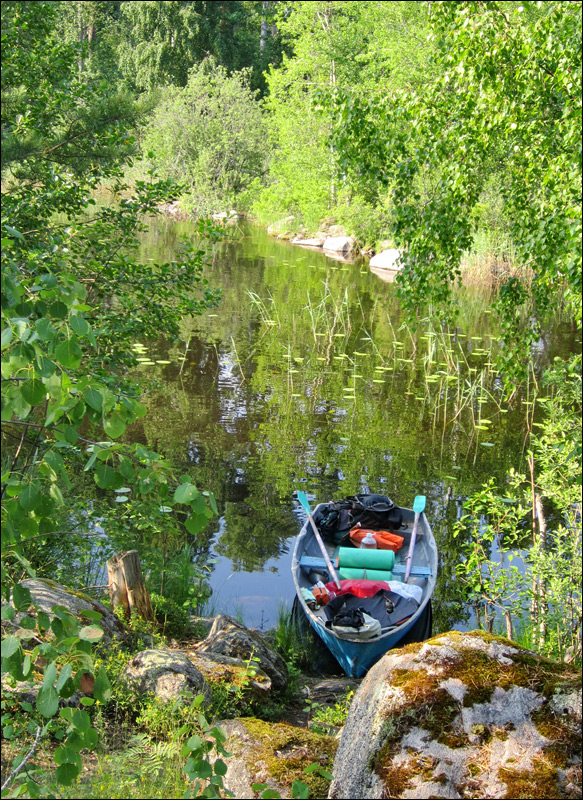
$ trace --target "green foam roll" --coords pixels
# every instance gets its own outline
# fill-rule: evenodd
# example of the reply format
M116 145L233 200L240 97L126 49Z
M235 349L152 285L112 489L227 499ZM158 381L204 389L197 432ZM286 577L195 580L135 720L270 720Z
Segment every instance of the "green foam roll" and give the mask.
M340 547L338 551L338 566L340 570L345 567L371 570L391 571L395 563L395 553L390 550L351 548Z
M342 579L364 579L374 581L385 581L390 582L393 578L391 571L358 568L348 568L344 567L339 569L339 577Z

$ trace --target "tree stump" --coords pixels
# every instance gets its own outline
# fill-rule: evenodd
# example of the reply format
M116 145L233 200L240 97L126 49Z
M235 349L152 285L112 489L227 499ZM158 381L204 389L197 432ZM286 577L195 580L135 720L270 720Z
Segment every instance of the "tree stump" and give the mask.
M109 593L113 609L119 606L123 607L125 618L129 619L131 612L137 612L144 620L152 621L154 617L148 590L145 585L138 551L132 550L114 555L106 564L108 577Z

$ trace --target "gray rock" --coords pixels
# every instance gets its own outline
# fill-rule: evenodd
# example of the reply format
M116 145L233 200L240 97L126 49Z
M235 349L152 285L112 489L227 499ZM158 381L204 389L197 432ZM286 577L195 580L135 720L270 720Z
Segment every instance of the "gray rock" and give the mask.
M268 643L264 636L257 631L251 631L227 615L222 614L217 616L208 636L195 647L197 653L208 655L212 657L216 654L227 656L260 668L271 680L273 688L280 691L287 687L288 679L287 667L284 660ZM254 662L255 657L260 660Z
M305 238L297 237L293 239L291 243L294 244L303 246L307 247L322 248L325 238L325 236L314 238Z
M334 252L339 252L345 254L349 254L355 248L355 241L353 237L343 236L328 236L323 243L323 249Z
M195 695L203 694L206 702L210 701L211 694L210 689L202 673L192 662L186 653L180 650L161 649L142 651L133 657L122 674L121 679L123 683L138 694L152 693L164 701L176 700L185 692L189 692Z
M475 632L466 634L451 631L418 645L390 651L371 669L355 695L342 734L334 766L329 798L383 798L472 797L476 798L580 796L581 755L580 748L581 694L578 676L503 639ZM558 687L549 695L548 686L554 684Z
M104 631L103 641L107 642L114 638L124 639L126 635L125 629L121 621L105 606L100 602L81 592L77 592L53 582L33 579L22 581L22 586L28 588L31 593L33 602L37 609L46 613L52 621L55 615L52 609L56 606L64 607L67 611L87 624L92 624L92 620L82 616L83 611L97 611L103 616L97 623ZM20 620L29 612L18 612L11 622L12 627L18 627ZM32 611L29 616L35 616L36 612Z
M266 783L268 789L277 792L282 799L292 797L291 786L293 780L300 780L308 784L312 783L310 797L324 797L326 781L318 775L307 777L302 769L312 763L316 763L326 770L330 769L337 743L332 738L312 733L304 729L281 723L271 723L249 718L222 721L218 724L227 737L224 747L232 755L226 760L227 770L224 780L225 787L234 797L243 800L257 795L252 789L253 783Z
M209 682L218 683L254 690L257 695L264 695L272 690L272 680L260 667L254 667L252 676L250 675L246 663L242 659L229 657L215 652L206 654L194 651L187 653L194 664L202 673Z
M401 268L399 261L401 255L401 251L397 249L388 249L380 252L371 258L369 265L371 268L392 270L397 271Z

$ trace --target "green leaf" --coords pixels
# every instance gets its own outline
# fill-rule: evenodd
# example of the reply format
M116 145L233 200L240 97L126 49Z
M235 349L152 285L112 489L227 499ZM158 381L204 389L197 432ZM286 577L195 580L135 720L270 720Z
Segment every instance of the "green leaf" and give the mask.
M107 676L102 667L97 670L95 677L95 684L93 690L94 697L102 703L106 703L111 699L112 693L111 686Z
M57 767L55 774L56 779L61 785L68 786L72 785L74 783L81 771L81 767L79 765L71 763L65 763Z
M89 728L84 735L84 747L92 751L96 747L99 742L99 736L97 731L93 728ZM82 698L86 700L89 698Z
M23 382L21 385L20 390L25 401L32 406L34 406L44 401L46 397L47 391L42 381L36 379L32 379Z
M82 627L78 635L80 639L93 643L97 642L103 637L104 633L102 629L99 626L93 625Z
M14 584L12 588L12 601L17 611L22 611L28 609L32 604L32 596L29 589L21 584Z
M213 511L216 516L219 516L219 514L215 498L213 493L209 491L206 491L202 494L207 497L211 507Z
M68 339L57 346L55 350L55 357L61 364L65 368L74 370L78 369L81 363L82 355L81 349L77 341L73 339Z
M10 226L5 224L4 228L10 237L16 238L24 242L24 237L22 233L16 229Z
M205 514L191 514L186 520L184 524L186 528L191 534L195 536L203 530L209 522Z
M45 668L43 678L43 687L47 688L53 686L57 678L57 666L55 662L50 662Z
M295 779L292 783L292 797L300 800L304 800L305 798L309 798L309 787L303 782Z
M32 482L27 484L19 496L19 505L27 512L33 511L38 507L41 502L41 492L38 484Z
M86 403L92 408L96 411L101 412L103 404L103 397L100 391L94 388L89 387L84 391L83 397Z
M106 419L105 419L103 424L105 432L113 439L117 438L123 434L126 429L126 425L118 412L114 412Z
M176 503L187 504L197 497L199 493L196 487L191 483L183 483L174 491L174 502Z
M108 465L104 464L100 464L98 468L95 471L94 479L99 488L104 489L113 488L120 477L116 471Z
M2 330L1 337L1 349L3 350L9 345L12 340L13 336L13 332L11 327L6 327Z
M226 763L221 759L216 759L214 766L214 770L216 774L222 776L226 775L228 768Z
M20 640L14 635L10 635L2 639L1 646L1 655L2 659L8 658L18 651L21 646Z
M39 629L41 632L48 629L50 626L50 617L46 612L42 611L37 611L37 622Z
M91 721L88 713L81 709L75 709L73 714L72 723L77 731L84 733L90 729L91 725Z
M59 698L54 686L49 686L47 687L43 686L39 692L36 701L36 708L42 715L48 718L52 717L57 712L59 705Z
M57 330L53 326L48 318L44 317L37 320L35 324L35 328L40 340L43 341L52 341L57 334Z
M62 669L57 679L56 688L59 693L67 681L71 679L73 672L71 664L65 664Z
M70 326L77 334L81 336L86 337L90 329L89 325L85 318L79 315L75 314L70 316L69 321Z
M103 614L100 612L93 609L83 609L78 613L82 616L95 621L99 621L103 618Z

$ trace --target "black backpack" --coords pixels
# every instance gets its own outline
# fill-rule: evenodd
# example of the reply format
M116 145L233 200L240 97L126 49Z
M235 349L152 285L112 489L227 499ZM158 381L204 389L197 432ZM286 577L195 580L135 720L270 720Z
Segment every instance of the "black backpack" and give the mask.
M326 504L319 514L316 522L322 536L337 543L357 524L364 528L395 531L402 527L402 514L400 509L386 496L374 494L368 495L361 494L350 496L343 500Z

